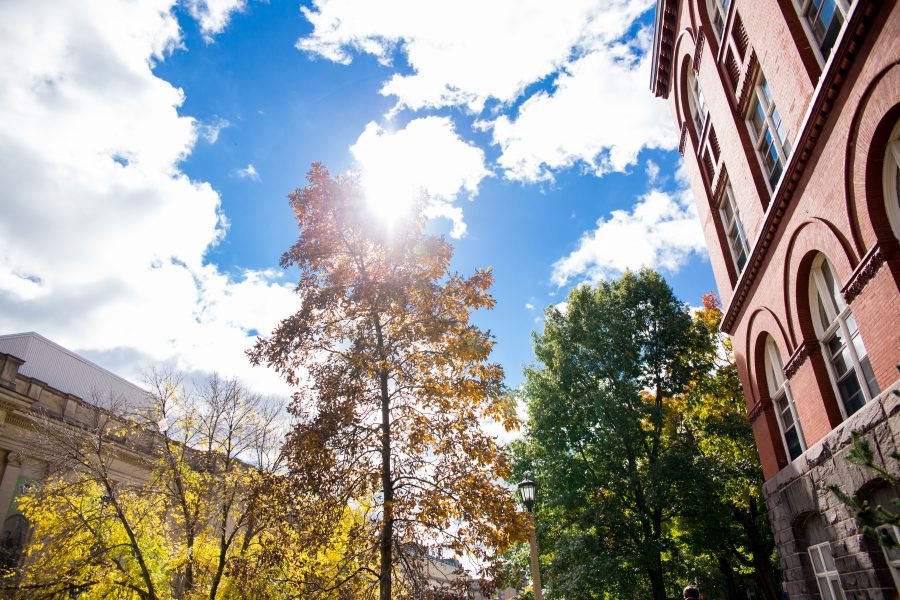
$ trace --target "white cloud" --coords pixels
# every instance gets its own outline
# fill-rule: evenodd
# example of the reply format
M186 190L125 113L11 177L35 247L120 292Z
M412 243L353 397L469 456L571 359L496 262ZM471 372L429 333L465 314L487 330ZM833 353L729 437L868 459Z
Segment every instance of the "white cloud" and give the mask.
M535 305L533 303L529 302L525 304L525 308L530 311L535 309Z
M220 117L216 117L211 122L202 124L198 127L202 136L208 143L213 144L217 142L220 132L232 124L226 119Z
M374 209L383 216L389 217L411 204L423 190L431 197L425 213L431 218L448 218L452 223L451 236L457 238L465 235L466 229L461 208L452 203L460 196L471 196L477 193L479 182L490 174L484 167L484 151L460 139L450 118L432 116L412 120L402 129L394 131L370 122L350 150L360 167L364 186Z
M395 73L383 88L382 93L398 97L398 107L417 109L461 104L478 113L490 97L505 103L515 100L528 85L554 73L572 57L621 37L637 17L653 5L652 0L569 0L555 3L538 0L462 0L438 2L423 2L416 0L314 0L314 7L301 9L314 28L309 36L298 40L297 48L338 62L349 63L355 53L369 53L389 65L398 49L412 68L412 74Z
M179 170L179 162L190 153L203 130L193 118L178 115L183 92L153 74L152 66L180 43L179 27L171 12L173 0L144 0L131 2L34 0L0 3L0 187L5 191L0 219L0 332L35 330L69 348L109 358L135 356L154 361L173 361L186 370L215 370L242 378L262 392L286 391L272 372L250 368L244 354L255 330L266 334L296 303L291 287L270 272L247 271L231 278L203 260L207 251L225 236L227 225L218 194L205 182L192 181ZM130 362L118 371L134 379L147 365Z
M598 220L595 230L583 234L574 251L554 264L552 281L561 287L575 278L595 282L626 271L647 267L676 271L694 254L704 256L705 242L690 192L686 189L674 195L654 190L643 196L630 212L622 210L613 211L609 218Z
M252 163L249 163L246 167L239 169L235 170L235 175L240 178L245 179L249 179L253 181L260 181L260 177L256 169Z
M503 149L498 163L509 179L528 181L552 179L553 171L581 164L599 176L611 171L623 171L636 162L639 152L645 148L674 148L677 143L677 135L666 105L648 92L650 55L645 53L641 60L633 47L623 45L596 49L571 63L550 92L539 92L525 101L513 119L503 115L491 123L481 123L485 127L493 127L493 141Z
M227 26L233 13L244 11L248 0L185 0L186 7L191 15L199 24L205 40L208 43L212 41L214 35L222 32Z
M651 159L647 159L645 169L645 173L647 177L648 181L651 186L655 184L659 180L660 172L660 166Z

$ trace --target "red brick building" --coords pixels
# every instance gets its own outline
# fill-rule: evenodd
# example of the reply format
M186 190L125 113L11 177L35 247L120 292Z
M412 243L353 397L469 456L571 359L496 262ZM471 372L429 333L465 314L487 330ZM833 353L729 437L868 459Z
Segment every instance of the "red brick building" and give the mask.
M895 598L900 585L900 553L887 553L873 540L860 535L847 510L827 487L834 483L858 497L882 501L899 494L870 472L854 467L845 461L851 431L861 432L889 472L900 472L900 465L888 456L900 447L900 398L891 392L900 386L896 365L900 360L900 3L893 1L837 0L657 0L651 91L668 101L681 132L680 148L693 190L725 312L723 329L731 335L766 481L765 490L789 598Z

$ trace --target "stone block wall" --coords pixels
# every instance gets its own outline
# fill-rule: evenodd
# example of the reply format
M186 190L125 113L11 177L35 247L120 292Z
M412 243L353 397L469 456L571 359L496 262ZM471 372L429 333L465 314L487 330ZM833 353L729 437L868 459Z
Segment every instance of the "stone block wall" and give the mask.
M877 472L850 464L846 457L852 445L852 433L858 432L874 451L877 463L892 473L900 473L900 464L889 456L900 448L900 398L889 389L835 429L765 484L764 491L784 574L785 590L791 600L809 600L821 598L805 545L829 540L847 600L896 600L898 594L877 541L861 534L848 508L829 488L836 484L848 495L860 497L880 483ZM804 521L820 514L824 527L824 539L805 540Z

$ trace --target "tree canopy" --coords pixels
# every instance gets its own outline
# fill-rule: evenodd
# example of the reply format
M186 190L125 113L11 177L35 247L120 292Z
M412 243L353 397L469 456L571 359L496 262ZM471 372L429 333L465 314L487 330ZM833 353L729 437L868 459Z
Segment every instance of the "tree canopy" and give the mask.
M657 272L646 270L593 286L581 286L571 291L565 311L549 307L543 333L534 335L537 364L527 370L522 392L530 413L526 436L512 447L516 475L532 474L543 489L537 511L542 535L542 550L553 595L562 598L664 598L705 573L714 572L719 580L736 560L751 560L745 530L734 531L735 508L749 512L759 497L760 474L733 364L717 333L720 313L712 298L695 318Z
M503 393L503 368L489 361L493 338L470 322L471 311L493 307L491 270L480 270L468 278L448 271L453 249L442 237L426 234L421 202L391 228L370 211L363 191L355 177L332 178L323 165L313 164L304 187L289 196L299 229L298 241L282 256L282 267L298 269L298 311L282 320L269 338L260 340L250 354L253 361L273 367L298 388L290 409L296 420L285 449L297 495L314 494L319 500L314 513L324 533L351 503L362 508L372 529L360 529L352 543L358 555L334 581L334 587L351 578L368 577L383 599L400 597L416 587L423 576L423 558L429 551L448 550L486 565L496 551L505 549L525 528L511 496L500 480L509 476L508 464L495 439L481 425L488 419L508 429L518 427L513 404Z

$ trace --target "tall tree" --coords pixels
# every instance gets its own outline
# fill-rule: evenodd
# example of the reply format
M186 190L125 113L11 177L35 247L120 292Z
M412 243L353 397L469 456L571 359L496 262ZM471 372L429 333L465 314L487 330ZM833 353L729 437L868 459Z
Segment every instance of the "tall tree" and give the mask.
M491 270L480 270L468 278L448 273L452 248L442 237L426 234L420 203L390 227L372 214L356 178L332 178L323 165L314 164L308 174L308 185L289 196L301 235L281 259L282 267L299 269L297 312L282 321L269 339L260 340L250 354L253 363L267 363L298 388L290 409L298 422L288 437L287 457L299 493L313 493L323 500L315 508L323 528L330 528L351 502L364 506L379 535L354 541L354 547L377 556L378 570L371 574L383 600L403 595L404 589L393 590L396 573L406 587L422 572L422 558L429 547L442 546L484 561L497 549L503 550L525 527L508 491L496 482L509 475L508 465L495 440L481 428L486 419L510 429L517 426L513 404L503 395L501 367L488 361L493 337L470 323L470 312L493 307ZM364 562L354 561L334 585L365 572Z
M538 365L527 371L524 392L530 415L527 435L514 448L517 475L530 470L546 489L539 512L554 591L564 598L664 598L689 580L698 579L711 594L719 590L730 599L738 597L738 576L754 572L764 598L775 591L771 560L773 546L761 500L761 473L728 340L717 331L722 314L714 297L704 298L704 309L693 316L657 273L647 270L600 284L597 288L582 287L572 291L565 314L551 307L544 332L534 338Z
M540 364L526 371L526 392L530 417L527 437L518 452L549 492L544 509L557 528L556 547L557 559L551 565L556 588L571 598L597 598L610 591L625 597L651 597L655 600L666 599L665 560L672 548L667 530L685 492L690 490L690 453L672 427L672 398L686 392L695 373L708 367L695 349L703 340L686 309L656 272L642 271L591 287L581 286L571 291L565 313L549 308L543 333L535 336L535 353Z
M711 343L699 347L698 351L704 352L712 368L696 377L683 397L679 398L680 430L693 441L696 454L694 476L706 499L701 506L688 506L682 515L687 533L686 538L693 548L709 553L718 565L725 594L730 599L745 596L738 588L735 576L741 572L755 578L757 595L766 600L775 600L778 596L775 570L773 564L775 546L762 494L763 476L750 423L746 415L746 405L735 363L730 339L719 330L723 314L717 297L711 293L703 297L703 308L695 313L695 323L706 332Z

